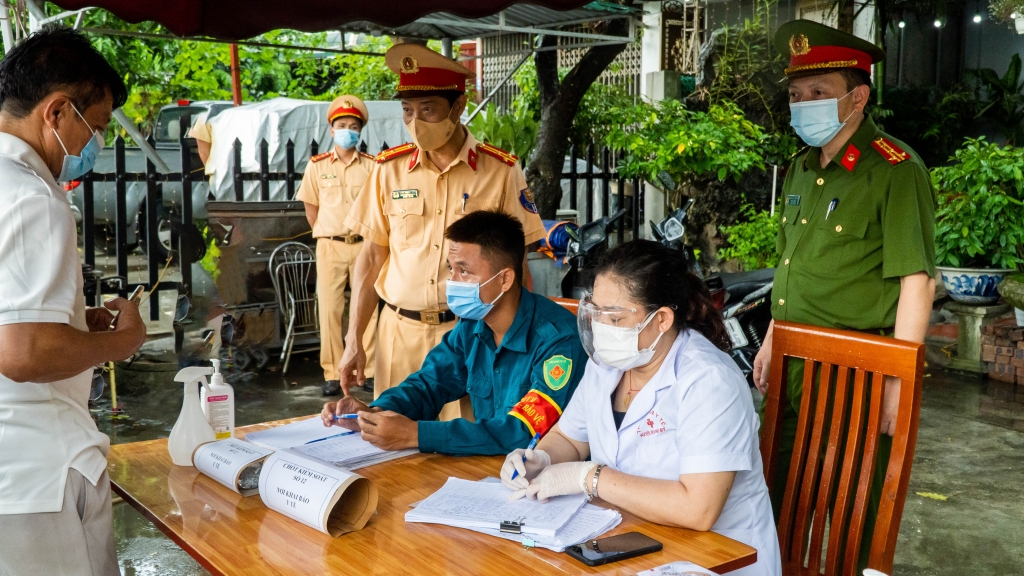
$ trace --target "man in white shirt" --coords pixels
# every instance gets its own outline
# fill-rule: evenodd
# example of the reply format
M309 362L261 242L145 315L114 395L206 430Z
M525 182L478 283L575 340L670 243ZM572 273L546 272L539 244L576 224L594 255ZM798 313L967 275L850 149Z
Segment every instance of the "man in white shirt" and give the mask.
M66 28L46 27L12 49L0 62L0 338L0 575L119 575L113 539L110 493L105 457L110 440L98 431L87 407L93 366L133 355L145 340L145 327L136 305L120 298L107 303L105 308L85 308L75 220L59 182L79 178L91 169L114 108L126 102L127 90L120 77L82 35ZM111 311L118 311L115 328Z

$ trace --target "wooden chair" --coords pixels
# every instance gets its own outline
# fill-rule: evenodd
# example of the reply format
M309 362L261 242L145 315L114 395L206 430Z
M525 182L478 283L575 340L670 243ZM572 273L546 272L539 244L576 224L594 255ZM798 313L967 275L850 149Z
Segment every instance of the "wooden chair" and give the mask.
M888 574L892 571L894 552L915 450L918 427L925 345L856 332L835 330L777 321L774 326L767 404L762 424L761 449L767 486L773 487L782 433L782 407L786 405L788 367L791 362L805 361L803 388L794 449L778 525L778 534L784 575L820 575L823 550L826 554L824 575L849 576L855 575L880 434L880 421L885 375L901 378L899 412L867 565ZM815 371L820 368L821 386L814 387ZM828 543L824 542L828 522Z
M557 303L575 315L578 315L579 301L574 299L558 297L550 297L551 300Z

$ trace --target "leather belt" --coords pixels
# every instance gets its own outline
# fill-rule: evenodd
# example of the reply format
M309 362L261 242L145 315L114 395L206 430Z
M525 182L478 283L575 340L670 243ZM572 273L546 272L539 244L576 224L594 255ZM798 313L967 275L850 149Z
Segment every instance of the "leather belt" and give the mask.
M336 236L326 237L326 238L334 241L343 242L347 244L355 244L363 241L363 236L356 234L352 234L345 236Z
M449 310L438 310L416 311L402 309L387 302L386 305L400 315L410 319L419 321L425 324L432 325L438 325L456 320L457 318L455 314Z

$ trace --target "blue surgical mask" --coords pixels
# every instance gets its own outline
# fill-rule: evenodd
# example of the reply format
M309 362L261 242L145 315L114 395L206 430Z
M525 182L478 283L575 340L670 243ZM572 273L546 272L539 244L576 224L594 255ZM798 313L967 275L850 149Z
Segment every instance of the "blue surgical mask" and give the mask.
M335 129L333 139L336 145L346 150L354 148L359 143L360 132L348 129Z
M480 297L480 288L500 275L501 270L490 279L482 283L459 282L448 280L446 289L447 303L450 310L458 317L468 320L482 320L491 310L496 302L504 293L499 294L491 303L484 303Z
M93 131L93 136L77 156L70 154L56 130L52 129L54 133L65 152L61 171L57 178L57 182L67 182L78 179L93 169L98 155L105 144L101 134L97 131ZM84 118L72 103L72 107L81 120L88 125Z
M808 145L814 147L821 147L830 142L841 130L849 119L839 122L838 101L848 96L851 92L839 99L814 100L794 103L790 103L791 117L791 125L799 137Z

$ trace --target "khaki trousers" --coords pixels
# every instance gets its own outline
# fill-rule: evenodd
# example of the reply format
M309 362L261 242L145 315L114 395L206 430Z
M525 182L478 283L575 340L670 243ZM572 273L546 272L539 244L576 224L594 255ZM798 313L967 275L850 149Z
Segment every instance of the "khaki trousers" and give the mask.
M0 576L120 576L114 541L109 476L104 472L95 487L76 470L70 469L67 475L61 512L0 515Z
M317 291L321 344L320 359L325 381L340 380L338 366L344 352L344 333L342 322L346 305L345 289L352 275L357 257L364 243L349 244L329 239L322 238L317 241L316 251L317 263ZM374 377L377 315L375 311L363 336L363 343L367 358L366 378Z
M374 382L374 399L378 398L387 389L398 386L410 375L420 369L427 354L440 343L445 334L455 327L456 321L435 325L427 324L401 316L386 305L381 312L377 333L378 341L378 352L376 360L376 376ZM467 395L460 401L451 402L445 405L439 417L440 420L451 420L461 417L473 421L472 406Z

